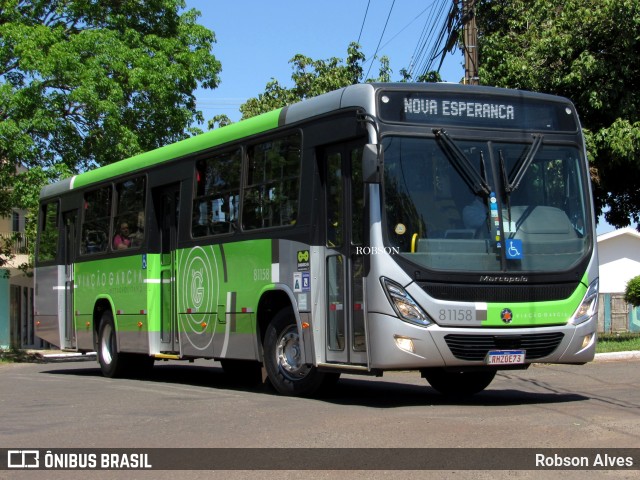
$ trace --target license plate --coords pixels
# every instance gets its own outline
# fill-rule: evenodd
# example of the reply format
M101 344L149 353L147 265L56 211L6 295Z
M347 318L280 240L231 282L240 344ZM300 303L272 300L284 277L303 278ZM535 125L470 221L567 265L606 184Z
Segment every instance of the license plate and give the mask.
M496 350L488 352L485 360L486 364L491 365L502 365L523 364L525 361L525 350Z

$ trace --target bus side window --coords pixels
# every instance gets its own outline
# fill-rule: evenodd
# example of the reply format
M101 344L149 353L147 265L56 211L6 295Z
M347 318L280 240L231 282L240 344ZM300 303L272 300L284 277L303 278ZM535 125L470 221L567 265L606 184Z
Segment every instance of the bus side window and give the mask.
M112 249L117 250L127 248L137 248L142 245L144 237L145 199L145 177L138 177L116 184L116 211L114 219L114 231L112 237ZM127 227L123 233L123 226Z
M192 205L192 237L198 237L228 233L232 232L238 219L238 208L240 188L241 166L241 150L235 150L196 162L194 199Z
M244 190L242 223L244 229L253 229L296 224L297 219L300 189L301 137L298 133L252 146L248 150L247 186Z
M108 245L111 203L111 186L107 186L86 193L84 197L84 211L82 227L82 237L81 254L87 254L99 253L106 250Z

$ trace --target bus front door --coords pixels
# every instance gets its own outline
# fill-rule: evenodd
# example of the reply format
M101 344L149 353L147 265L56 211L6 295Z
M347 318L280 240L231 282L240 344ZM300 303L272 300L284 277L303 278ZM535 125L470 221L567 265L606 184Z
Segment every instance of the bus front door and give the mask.
M361 160L364 141L338 145L326 149L323 157L325 166L326 244L325 267L326 315L326 362L362 365L367 365L364 293L364 258L357 247L362 245L363 237L364 186L361 176Z
M161 288L161 352L166 353L176 353L180 352L179 335L177 327L176 296L176 277L175 273L177 240L178 236L178 213L180 197L180 188L179 184L163 187L159 195L159 217L161 252L160 282Z
M77 210L64 212L63 216L64 232L63 238L64 270L64 333L61 337L63 342L61 349L76 349L76 334L74 308L74 272L73 263L75 258L74 254L76 247L77 217Z

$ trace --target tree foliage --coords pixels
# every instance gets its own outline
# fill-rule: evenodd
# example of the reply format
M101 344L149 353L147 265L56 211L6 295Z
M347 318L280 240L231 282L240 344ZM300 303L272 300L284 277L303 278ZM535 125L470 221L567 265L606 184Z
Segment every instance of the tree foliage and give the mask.
M203 121L202 114L197 110L193 93L200 83L204 88L216 88L221 67L211 51L215 38L213 32L195 23L200 13L194 10L184 11L184 0L0 0L0 198L0 214L6 214L11 207L33 208L34 196L42 184L64 173L77 172L109 163L184 138L186 129L194 121ZM23 165L30 169L28 174L16 176L15 165Z
M293 87L284 87L278 80L273 79L267 83L264 92L244 103L240 108L244 119L279 108L331 91L350 85L362 82L365 74L363 68L366 59L357 43L350 43L345 60L334 57L324 60L315 60L301 54L295 55L290 61L293 71L291 78L293 82ZM380 57L379 77L375 79L369 79L366 81L389 81L391 74L388 57Z
M637 0L489 0L480 2L478 10L480 81L484 84L552 93L571 98L576 105L587 137L589 159L592 166L597 214L608 208L605 218L616 227L628 226L631 217L637 224L640 220L640 92L635 84L640 72L640 5Z
M626 286L624 299L628 303L636 307L640 306L640 276L637 276L630 279Z
M200 85L206 88L216 88L221 65L211 53L215 37L212 32L196 23L200 14L195 10L184 11L185 0L0 0L0 215L6 216L14 207L27 209L33 218L37 213L37 201L41 187L53 180L112 162L185 138L193 121L203 122L202 114L197 110L193 92ZM0 251L0 266L10 259L10 245L3 245ZM35 237L35 223L27 221L27 232L31 246ZM17 174L17 165L26 166L27 172Z

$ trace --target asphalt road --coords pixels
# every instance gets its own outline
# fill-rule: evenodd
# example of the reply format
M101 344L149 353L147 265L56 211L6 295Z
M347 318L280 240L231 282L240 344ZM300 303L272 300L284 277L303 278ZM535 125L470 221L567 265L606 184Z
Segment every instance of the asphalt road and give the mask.
M61 362L42 364L0 364L0 448L153 448L158 447L203 448L241 447L254 448L522 448L640 448L640 360L606 361L581 366L537 365L526 371L501 372L487 390L467 400L451 401L438 394L415 372L392 372L381 378L344 376L333 390L317 400L278 396L269 386L245 386L227 377L217 363L203 361L194 363L160 362L147 380L103 379L95 362ZM145 472L83 471L0 471L0 479L27 478L222 478L226 479L245 478L522 478L640 478L640 470L580 471L455 471L455 459L451 470L439 471L228 471L206 472L149 471Z

